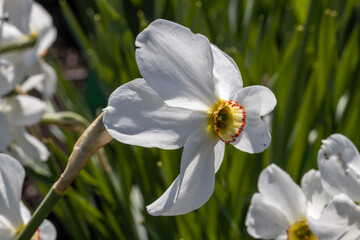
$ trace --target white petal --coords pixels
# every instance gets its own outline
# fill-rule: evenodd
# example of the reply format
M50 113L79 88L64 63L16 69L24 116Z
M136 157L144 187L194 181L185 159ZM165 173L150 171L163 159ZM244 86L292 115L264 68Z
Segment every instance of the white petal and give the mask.
M135 43L138 48L136 51L136 59L140 72L151 88L155 90L165 102L171 106L188 108L189 109L207 111L218 100L215 94L215 85L213 81L213 57L211 47L207 38L202 35L192 33L189 29L175 23L164 20L157 20L152 23L142 32L138 36Z
M143 79L137 79L123 85L113 92L109 99L108 107L104 109L105 113L104 118L104 124L110 134L119 141L124 143L146 147L156 147L166 149L174 149L182 147L189 136L199 129L205 129L207 118L206 114L181 108L171 107L164 103L156 92L148 86Z
M57 80L55 70L48 64L42 59L38 59L34 68L30 73L31 76L27 79L24 82L21 86L21 88L25 91L30 91L31 89L35 89L40 92L45 99L47 99L51 98L54 94L55 93Z
M9 22L3 22L2 26L1 37L2 43L1 41L2 46L1 44L2 47L13 43L14 42L19 40L25 38L25 37L21 31L13 25L8 23ZM3 53L2 52L1 57L6 59L9 60L7 54L8 53ZM13 62L12 60L9 61Z
M16 236L15 237L15 233L11 230L13 229L6 228L8 227L2 225L1 218L0 221L0 239L3 240L14 240Z
M312 170L308 171L303 177L301 183L301 187L307 199L308 206L307 207L308 217L317 218L321 213L329 202L331 198L331 197L323 188L321 181L320 172L312 169Z
M22 190L22 186L25 176L25 172L22 166L17 160L6 154L0 154L0 212L3 217L8 220L12 227L16 230L21 227L23 223L22 218L20 212L20 202Z
M225 149L225 143L221 141L218 141L216 147L217 150L215 152L215 174L219 169L220 167L224 157Z
M23 166L29 166L33 164L34 162L34 160L27 155L21 147L14 143L13 143L8 147L7 151L10 155L17 159Z
M10 143L12 139L12 135L10 131L10 127L8 122L5 116L5 115L0 112L0 151L4 151L7 148Z
M270 164L266 169L264 169L260 175L258 183L258 188L264 202L276 208L284 214L288 220L290 224L294 223L294 222L306 219L306 199L303 192L297 184L293 181L289 175L280 168L274 164Z
M355 146L349 139L344 136L340 134L334 134L325 140L323 140L323 144L320 150L321 153L327 155L327 156L338 155L339 160L340 160L349 167L354 169L354 171L358 172L360 175L360 156L359 152Z
M39 228L40 234L40 240L55 240L57 235L57 233L56 229L52 223L49 220L45 219L42 223Z
M15 69L13 65L8 61L4 59L0 59L0 87L1 85L0 92L0 96L3 96L8 93L14 88L15 84Z
M309 227L314 234L320 239L333 240L344 239L342 240L358 239L356 238L350 238L350 236L354 236L359 237L360 231L360 207L354 204L345 194L336 195L326 208L321 216L317 219L309 219L308 222Z
M1 57L6 59L14 65L15 69L15 83L18 84L22 82L25 75L26 69L25 63L31 59L32 62L35 61L35 54L33 48L27 48L23 49L17 49L12 51L6 52L1 54ZM1 34L2 38L1 47L5 47L6 46L11 45L15 42L22 42L28 40L29 36L23 34L14 26L6 22L2 26L3 28Z
M236 92L243 88L243 84L240 72L236 64L233 59L226 54L214 45L211 44L211 48L213 53L214 63L213 73L215 78L214 77L214 81L217 82L216 87L219 97L224 100L231 100L235 96Z
M45 113L46 109L46 104L39 99L31 96L18 95L5 98L5 108L3 112L12 126L16 125L27 126L32 125L40 121L41 117Z
M49 153L45 145L39 140L33 136L28 133L25 128L21 127L16 127L12 129L12 131L13 135L16 142L24 152L27 155L31 158L36 161L45 161L49 158ZM22 163L26 165L25 161Z
M266 124L263 120L258 117L254 117L250 115L246 115L246 123L242 132L238 138L231 144L240 150L245 152L252 153L258 153L264 151L268 147L271 142L271 136L267 129Z
M38 38L38 40L35 46L35 50L36 54L37 57L41 56L52 44L55 41L57 34L55 27L54 27L51 15L39 4L35 2L34 2L31 13L30 18L30 26L31 30L35 32Z
M286 240L287 234L287 229L291 226L284 214L275 207L271 205L263 198L261 194L255 193L252 198L250 207L247 214L246 219L246 223L248 233L255 238L268 239L285 238Z
M360 201L360 172L358 172L358 165L360 165L360 158L357 150L350 140L339 134L335 134L324 140L318 155L318 165L322 180L323 185L326 191L333 195L335 194L344 193L346 194L355 201Z
M31 217L31 213L30 211L21 200L19 203L19 204L21 215L24 223L27 224L29 221Z
M274 94L273 94L271 90L263 86L250 86L239 90L236 94L234 100L238 101L239 104L245 109L246 115L252 114L251 115L260 117L265 115L272 111L276 105L276 98Z
M209 137L207 133L199 131L189 137L185 144L181 162L181 167L180 174L172 184L160 198L146 208L150 215L178 215L185 214L202 206L210 197L214 189L215 173L215 169L214 165L215 157L221 155L216 153L223 150L222 145L217 143L219 141Z
M5 0L4 3L4 12L8 14L9 18L8 23L9 23L15 26L21 31L25 34L29 34L30 33L29 28L29 17L31 8L33 1L34 0Z

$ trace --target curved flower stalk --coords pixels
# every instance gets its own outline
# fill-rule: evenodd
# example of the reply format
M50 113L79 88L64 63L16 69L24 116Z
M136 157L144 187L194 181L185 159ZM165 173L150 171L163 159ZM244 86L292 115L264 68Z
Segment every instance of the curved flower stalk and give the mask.
M259 177L258 186L259 193L255 193L252 198L251 204L246 219L246 224L248 233L255 238L268 239L275 239L292 240L305 239L314 240L318 238L310 231L308 224L308 220L318 218L330 199L330 195L325 192L322 186L319 171L311 170L302 177L301 188L297 185L293 181L289 175L276 165L272 164L263 170Z
M360 202L360 156L358 150L350 140L341 134L334 134L323 141L321 148L318 153L318 167L321 174L322 182L325 189L327 191L332 195L343 193L350 197L354 201Z
M31 96L15 95L0 99L0 151L5 151L13 139L13 143L11 146L10 151L15 154L24 165L28 165L35 161L43 161L47 160L49 153L43 143L29 133L26 129L26 127L38 123L46 110L46 105L43 101Z
M175 149L184 147L181 163L180 174L166 192L156 201L147 207L148 212L153 215L176 215L188 213L202 206L210 197L214 189L215 174L219 168L223 159L225 145L230 144L239 149L251 153L263 152L270 145L271 137L261 117L272 111L276 104L276 98L270 90L262 86L255 86L243 88L240 72L235 63L230 57L209 42L205 36L192 33L189 29L175 23L164 20L157 20L148 26L136 39L136 60L142 75L145 79L136 79L120 87L112 93L109 99L108 107L104 109L104 124L111 135L120 142L145 147L156 147L164 149Z
M21 201L21 196L22 186L25 176L25 171L18 161L10 156L5 154L0 154L0 230L0 239L5 240L11 240L16 238L16 237L30 219L31 215L29 211ZM56 238L56 231L53 225L46 219L41 225L35 234L32 239L51 240Z
M338 194L340 195L335 195L318 219L309 219L309 226L313 233L317 235L319 239L334 240L348 240L359 239L360 235L360 207L355 204L347 195L343 194Z

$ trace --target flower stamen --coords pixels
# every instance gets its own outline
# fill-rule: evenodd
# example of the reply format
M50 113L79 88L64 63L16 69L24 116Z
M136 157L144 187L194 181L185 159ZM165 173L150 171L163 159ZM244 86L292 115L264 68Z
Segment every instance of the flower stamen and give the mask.
M230 100L228 101L223 101L217 108L213 113L212 117L212 121L213 127L215 132L221 140L227 144L235 141L242 131L246 123L245 119L246 119L245 109L240 105L236 102L238 101Z
M287 231L288 238L286 239L291 240L318 240L318 239L311 231L308 226L306 221L299 221L290 226L290 227Z

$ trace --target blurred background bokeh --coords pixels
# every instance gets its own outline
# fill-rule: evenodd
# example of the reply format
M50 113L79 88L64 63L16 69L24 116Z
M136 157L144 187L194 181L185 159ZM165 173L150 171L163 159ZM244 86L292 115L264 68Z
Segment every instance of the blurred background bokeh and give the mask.
M159 197L179 174L181 150L170 150L148 149L126 145L114 141L92 158L66 195L55 208L50 217L58 229L58 239L250 239L244 223L252 195L257 189L258 176L262 169L271 163L275 163L288 172L298 184L304 172L312 168L317 169L317 153L323 140L333 133L342 133L360 148L360 61L360 2L356 0L243 0L203 0L80 0L72 1L38 0L53 17L59 36L45 58L56 70L58 79L57 93L51 101L56 111L72 111L78 113L90 122L106 107L109 95L119 86L133 79L141 77L135 59L135 37L153 20L162 18L184 25L196 33L201 33L235 60L241 72L244 85L264 85L271 89L277 97L277 106L271 114L265 117L272 135L272 142L269 148L260 154L243 153L227 145L224 161L216 177L215 192L207 203L199 209L183 216L169 217L155 217L148 214L145 207ZM44 130L48 135L47 147L52 154L45 170L27 169L28 180L25 190L36 182L42 193L46 193L59 176L75 142L84 128L77 126L48 126ZM39 197L26 197L36 207Z

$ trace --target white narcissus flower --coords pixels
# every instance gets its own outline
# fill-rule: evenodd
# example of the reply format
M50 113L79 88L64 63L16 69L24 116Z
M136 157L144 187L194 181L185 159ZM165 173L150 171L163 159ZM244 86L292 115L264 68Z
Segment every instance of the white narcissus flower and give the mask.
M26 223L30 220L31 215L29 211L21 201L22 186L25 176L25 170L17 160L6 154L0 154L0 240L14 240L16 237L24 227ZM49 240L56 239L56 231L53 225L48 220L44 220L44 222L40 225L39 229L35 234L32 239Z
M29 20L30 31L30 35L24 35L16 26L6 22L3 27L1 38L2 38L2 48L6 48L17 42L26 42L31 43L29 47L3 52L2 57L12 62L16 68L15 83L19 84L27 77L34 75L37 75L32 78L28 78L24 85L27 89L32 88L38 89L45 98L51 97L56 87L56 78L55 71L41 59L56 38L57 33L50 15L46 10L37 3L33 3L30 15L30 22Z
M338 194L340 195L335 195L318 219L309 219L309 225L310 229L321 239L332 240L354 240L360 238L360 206L357 206L347 195L343 194Z
M341 134L334 134L323 141L321 148L318 153L318 166L321 176L323 185L326 191L333 195L343 193L349 196L354 201L360 202L360 156L358 150L350 140Z
M2 6L2 11L0 11L0 16L8 18L6 21L10 24L15 26L20 31L25 34L29 34L30 33L29 26L29 22L31 7L33 3L33 0L0 0L0 5L3 5ZM1 10L1 6L0 7Z
M261 117L272 111L276 104L276 99L274 95L268 88L261 86L255 86L243 88L242 80L239 69L231 58L211 43L204 35L192 33L189 29L175 23L164 20L156 20L145 29L136 39L136 60L142 75L145 79L137 79L123 85L113 92L109 99L108 107L104 109L104 124L111 135L120 142L145 147L156 147L164 149L176 149L184 147L181 161L180 174L163 195L156 201L147 207L148 212L153 215L176 215L188 213L202 206L210 197L214 189L215 174L220 167L224 154L225 144L231 144L240 150L252 153L263 152L271 142L271 137Z
M47 160L49 153L43 143L33 136L28 133L25 127L33 125L39 122L46 109L45 103L38 99L31 96L16 95L0 99L0 151L5 151L12 139L20 148L23 156L26 155L26 157L19 159L24 165L28 165L33 161L43 161Z
M34 43L32 44L34 45L27 48L19 50L15 50L3 53L1 57L8 59L15 64L19 65L23 67L31 67L35 62L39 58L44 54L54 41L56 37L57 33L55 28L51 17L49 13L42 7L38 3L34 2L31 9L30 16L29 27L30 25L30 35L25 35L15 26L9 23L4 23L2 35L2 41L3 39L2 47L4 48L9 45L15 42L23 41L25 39L33 39Z
M252 198L250 207L246 219L246 224L248 233L255 238L268 239L298 240L303 239L316 240L316 236L311 232L308 226L309 219L318 218L331 197L323 190L321 183L319 171L311 170L302 177L301 188L292 180L290 176L275 164L271 164L267 168L263 170L259 177L258 186L259 193L255 193Z

